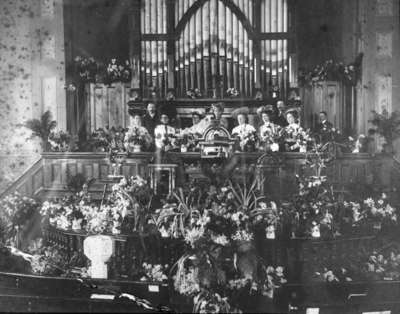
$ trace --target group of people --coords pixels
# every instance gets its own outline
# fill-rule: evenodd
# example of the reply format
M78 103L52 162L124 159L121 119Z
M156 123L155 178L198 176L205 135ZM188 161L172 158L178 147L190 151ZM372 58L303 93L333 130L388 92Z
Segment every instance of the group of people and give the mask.
M190 134L200 137L210 125L218 125L228 129L229 123L227 119L223 116L224 108L222 103L212 104L210 110L203 116L197 112L192 112L192 126L182 129L172 126L170 113L166 110L157 110L155 103L148 103L146 112L143 116L136 114L131 117L131 123L125 138L129 138L133 131L138 133L138 131L146 137L148 145L155 145L156 149L165 149L169 142L168 139L178 136L180 134ZM251 134L256 134L261 142L270 141L283 130L290 134L296 134L301 128L299 122L297 110L291 109L287 110L283 101L278 101L276 106L268 105L257 109L257 118L254 123L250 124L248 120L248 112L247 108L241 108L232 112L232 117L236 119L237 125L231 131L232 136L243 140ZM320 112L320 124L316 127L321 129L332 126L327 120L327 116L326 112Z

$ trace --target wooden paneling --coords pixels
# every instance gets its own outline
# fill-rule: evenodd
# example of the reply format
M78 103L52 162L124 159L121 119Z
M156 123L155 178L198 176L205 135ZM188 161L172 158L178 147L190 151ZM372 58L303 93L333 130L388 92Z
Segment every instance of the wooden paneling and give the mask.
M129 124L129 117L127 103L129 99L129 92L130 88L129 85L122 83L114 83L110 85L98 84L89 84L85 87L88 112L87 117L87 133L90 134L95 130L99 128L114 127L120 127L118 126L127 127Z
M105 153L47 153L42 155L42 159L36 163L7 190L2 196L17 190L22 194L29 196L52 197L59 196L67 192L68 173L72 175L81 173L87 178L96 178L95 182L91 188L95 198L101 196L104 186L108 182L109 166ZM372 186L374 190L388 192L392 190L400 176L398 169L394 167L393 160L390 156L371 156L367 154L346 154L331 163L324 172L336 190L348 189L352 185L356 187L366 185ZM281 161L280 165L271 163L267 160L260 164L259 175L265 179L264 191L266 195L284 198L291 195L296 187L295 175L303 173L304 155L297 153L285 153L280 155ZM147 179L149 175L148 166L154 155L153 153L140 153L127 158L122 168L122 174L126 176L133 176L138 175ZM239 158L247 163L254 163L261 154L255 153L240 154ZM185 160L190 157L191 163L200 159L200 155L195 153L183 154L177 153L174 158Z

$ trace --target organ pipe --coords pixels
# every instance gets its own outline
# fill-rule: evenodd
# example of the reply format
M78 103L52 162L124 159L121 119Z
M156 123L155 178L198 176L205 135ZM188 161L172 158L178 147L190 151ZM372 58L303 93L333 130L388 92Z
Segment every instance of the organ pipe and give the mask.
M206 95L211 88L217 88L217 78L221 78L221 87L225 90L232 87L236 88L242 97L251 97L254 92L256 70L260 71L260 83L263 91L269 94L271 87L278 87L281 91L285 91L289 85L289 80L292 76L288 64L288 40L284 38L280 39L260 39L261 54L259 67L255 64L252 38L235 13L221 0L208 0L203 3L189 19L177 36L175 44L175 65L167 64L167 40L162 38L143 39L141 45L141 56L142 60L141 77L143 87L153 86L157 88L161 96L166 96L168 84L168 73L174 73L175 77L177 97L185 97L188 90L198 88ZM287 0L261 0L261 33L265 34L279 32L285 33L288 29L288 7ZM148 0L142 1L141 30L142 34L152 34L157 35L166 34L167 16L167 0ZM178 25L187 11L195 4L196 0L176 0L174 11L175 16L174 25ZM254 0L233 0L234 4L240 9L253 28ZM172 72L167 72L170 66L175 67Z

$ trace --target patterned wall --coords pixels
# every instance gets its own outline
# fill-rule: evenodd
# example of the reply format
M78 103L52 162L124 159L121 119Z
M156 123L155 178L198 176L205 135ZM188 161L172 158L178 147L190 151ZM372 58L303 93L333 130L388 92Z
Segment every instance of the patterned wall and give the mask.
M33 162L39 158L39 149L38 141L26 141L30 131L17 126L28 119L38 118L44 110L50 109L53 113L54 118L58 120L60 129L65 127L65 104L63 50L63 36L62 15L62 9L61 0L1 0L0 5L0 143L0 192L24 171L31 166Z

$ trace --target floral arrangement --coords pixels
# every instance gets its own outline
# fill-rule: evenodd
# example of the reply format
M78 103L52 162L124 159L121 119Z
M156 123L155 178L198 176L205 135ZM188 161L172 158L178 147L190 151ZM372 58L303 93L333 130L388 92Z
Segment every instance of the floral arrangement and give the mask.
M112 192L106 200L99 205L91 200L87 193L83 191L72 196L65 197L57 202L51 202L47 201L43 203L40 212L45 221L57 228L65 230L85 231L92 234L105 233L119 234L122 232L126 233L130 232L139 231L143 232L148 221L148 217L151 213L148 207L152 199L151 195L153 194L146 181L139 177L134 177L127 179L124 178L118 183L112 186Z
M304 85L308 84L312 85L322 81L338 81L343 82L350 85L356 85L360 77L363 54L361 53L356 57L355 61L347 65L346 65L341 62L335 62L332 60L328 60L322 64L317 66L312 70L308 72L300 72L299 78L299 82Z
M186 93L187 96L192 99L200 98L202 97L202 93L201 93L200 89L196 88L194 89L189 89Z
M128 151L131 151L131 147L134 146L140 146L141 148L142 149L149 146L151 143L151 138L146 131L145 133L143 128L134 127L129 129L125 136L125 146Z
M51 151L58 152L63 152L72 151L70 150L74 147L71 147L71 136L68 132L60 131L56 132L52 131L49 135L48 139L50 146Z
M307 151L307 147L313 142L313 139L310 134L310 130L304 130L304 129L300 127L298 128L294 128L290 126L288 126L281 132L281 137L283 137L285 143L286 151L291 151L295 150L300 149L300 152L305 152Z
M107 66L106 74L106 78L107 82L111 83L116 82L129 82L131 79L131 69L129 61L127 60L123 63L118 61L117 59L113 58Z
M389 116L388 110L384 109L381 114L375 111L372 111L372 117L369 121L374 127L369 130L369 134L378 134L385 138L387 149L391 152L393 149L393 143L395 139L399 138L400 134L400 111L394 111Z
M86 82L95 82L96 80L96 75L98 74L100 67L99 63L95 61L96 60L92 57L87 58L87 57L78 56L74 59L75 63L76 71L78 74L81 81Z
M283 141L282 132L283 134L283 129L279 126L275 126L275 128L274 129L270 128L266 129L264 133L260 135L260 145L261 149L269 150L273 152L275 152L279 151L280 147L280 145Z
M240 95L239 91L235 88L228 88L226 91L226 95L229 97L238 97Z
M379 199L368 198L361 203L357 202L349 202L345 201L343 205L345 213L344 215L345 223L353 228L363 228L365 229L379 231L383 228L389 228L397 225L397 210L389 204L386 194L383 193Z
M141 281L163 282L164 282L169 279L168 278L165 274L165 268L169 267L166 265L164 266L159 264L155 265L154 265L144 262L142 265L144 273L144 275L141 279Z
M191 151L195 151L198 141L198 139L202 136L198 134L189 133L185 132L178 135L177 136L174 144L178 147L181 147L181 152Z
M184 240L186 247L185 252L172 268L175 273L173 277L175 288L179 293L193 298L195 311L205 310L209 311L215 308L236 309L235 299L231 298L232 294L231 288L236 280L241 279L252 281L257 288L254 292L260 295L273 296L272 290L280 287L278 277L282 277L283 268L278 268L276 273L267 267L263 273L257 271L261 266L256 253L254 243L256 235L255 230L262 222L263 216L271 219L264 224L277 224L277 221L264 205L259 203L258 193L256 189L256 180L249 185L229 182L228 185L219 187L211 186L200 187L199 185L191 186L186 190L180 189L163 207L155 212L153 219L162 236Z
M278 208L275 202L272 201L268 203L266 202L259 202L258 207L254 209L251 213L250 217L253 221L253 225L261 227L264 231L267 239L275 239L278 231L281 227L282 220L281 219L283 214Z
M22 239L25 235L25 231L34 220L35 216L39 211L40 204L34 199L22 195L17 192L7 196L0 200L0 241L5 244L19 247Z

